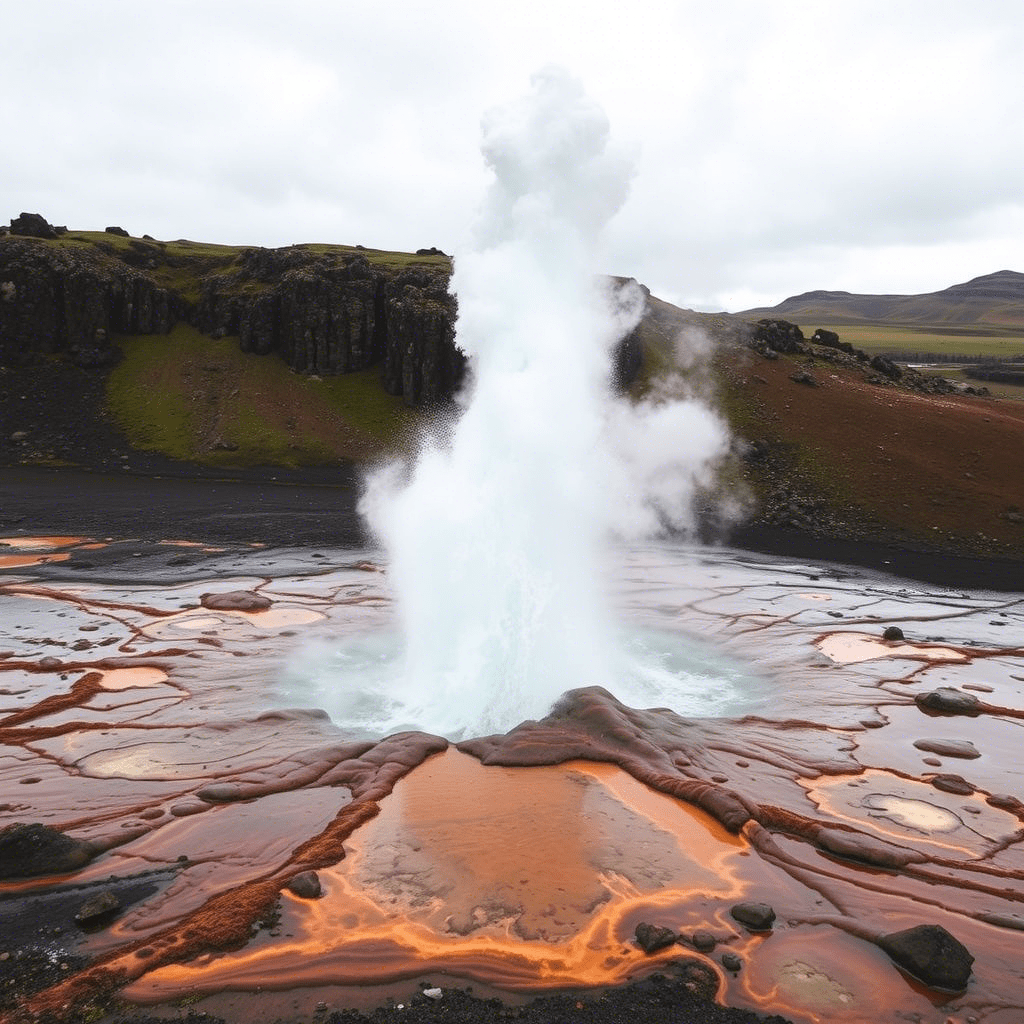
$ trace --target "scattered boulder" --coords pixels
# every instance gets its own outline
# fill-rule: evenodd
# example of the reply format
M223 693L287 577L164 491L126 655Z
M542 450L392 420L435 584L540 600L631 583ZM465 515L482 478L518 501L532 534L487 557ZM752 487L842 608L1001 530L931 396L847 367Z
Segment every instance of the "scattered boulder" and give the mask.
M121 227L117 226L109 226L105 228L105 233L108 233L123 237L130 237L129 232Z
M421 248L416 250L416 255L427 256L438 256L447 257L448 255L440 249L436 247L431 247L427 248Z
M443 997L444 994L442 989L437 987L430 987L422 990L422 995L428 999L435 1001L440 1001Z
M743 924L752 931L763 931L770 930L775 920L775 911L770 905L760 902L742 902L733 906L730 912L733 918Z
M695 949L701 952L712 952L716 946L717 942L715 937L711 932L704 930L699 930L694 932L691 938L691 942Z
M804 351L804 336L799 326L784 320L766 319L760 319L754 326L754 335L753 340L755 345L762 345L778 353L791 354Z
M900 627L892 625L887 627L883 632L882 638L887 641L901 641L905 639L904 633Z
M642 922L636 926L635 935L637 943L645 953L650 954L675 943L678 938L677 934L668 928L654 925L646 922Z
M9 824L0 833L0 875L1 879L68 873L79 869L89 862L99 851L92 843L72 837L53 828L39 823L16 823Z
M980 757L980 753L971 741L940 738L927 738L914 741L914 746L918 749L945 756L966 759L975 759Z
M75 922L85 928L95 928L107 923L123 907L120 900L111 890L106 890L93 896L84 903L74 915Z
M974 958L958 940L942 927L937 925L922 925L886 935L878 940L878 944L896 964L909 974L929 987L942 990L958 992L966 988L970 976Z
M212 593L203 593L200 598L202 606L212 610L223 610L253 612L266 610L271 607L273 601L265 596L251 591L233 591L216 594Z
M799 370L790 375L790 380L796 383L803 384L807 386L815 387L819 385L818 380L809 372L805 370Z
M980 713L980 702L976 696L951 687L941 687L933 691L915 695L915 701L922 710L936 711L948 714L955 714L975 716Z
M55 227L48 223L45 218L38 214L22 212L20 216L11 220L9 231L11 235L44 239L53 239L59 236Z
M318 875L315 871L309 870L296 875L290 879L286 886L290 892L303 899L316 899L322 895L322 887Z

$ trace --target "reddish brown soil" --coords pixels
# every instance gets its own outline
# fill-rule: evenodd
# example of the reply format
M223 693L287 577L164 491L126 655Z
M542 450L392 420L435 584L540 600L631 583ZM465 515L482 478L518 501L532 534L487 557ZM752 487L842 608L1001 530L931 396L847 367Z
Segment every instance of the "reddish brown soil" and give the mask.
M1024 402L962 396L927 395L868 382L862 373L799 356L765 359L753 353L734 354L718 360L732 405L740 407L740 432L750 441L767 441L773 454L767 469L752 468L747 477L763 488L792 487L824 496L849 535L925 545L936 549L1021 558L1024 554L1024 522L1017 518L1024 506ZM791 375L806 368L818 382L817 387L793 381ZM829 534L828 522L822 522L822 533Z

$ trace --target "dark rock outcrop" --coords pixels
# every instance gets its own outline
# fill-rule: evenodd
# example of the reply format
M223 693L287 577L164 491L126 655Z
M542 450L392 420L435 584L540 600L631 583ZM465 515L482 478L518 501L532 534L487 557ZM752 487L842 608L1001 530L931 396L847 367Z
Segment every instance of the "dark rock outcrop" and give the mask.
M39 823L12 823L0 831L0 878L15 878L68 873L79 869L91 860L98 851L92 843L78 839Z
M784 354L792 354L804 351L805 339L799 326L784 320L761 319L754 325L753 341L755 345L763 345L773 351Z
M96 250L61 245L49 246L30 238L8 238L0 249L0 280L4 292L0 304L0 361L24 365L46 354L64 353L76 359L80 365L104 365L113 359L108 340L111 333L134 334L167 333L178 317L179 307L167 289L159 287L150 277L118 261L105 261Z
M12 219L9 230L11 235L49 239L58 238L58 230L39 214L22 212L19 217Z
M896 363L882 355L876 355L870 361L870 366L875 370L891 380L899 380L903 375L903 369Z
M112 336L166 333L181 319L214 338L237 335L242 350L263 355L275 353L297 372L332 376L379 366L383 389L412 406L442 404L462 387L467 360L455 343L456 298L448 292L451 262L439 249L422 250L417 259L382 257L365 250L324 249L302 246L195 254L152 239L128 238L127 244L72 236L66 240L38 214L24 214L12 222L12 234L0 243L0 364L28 366L53 356L81 368L103 368L120 355ZM635 379L642 361L642 341L636 330L622 339L613 354L613 381L623 389ZM106 234L127 237L124 229L107 228Z
M383 388L391 394L401 395L408 405L430 404L450 398L462 382L466 360L454 344L455 298L448 293L449 265L416 267L401 271L373 265L360 252L349 256L322 255L297 246L279 250L251 249L243 252L236 270L204 279L196 317L198 326L207 333L238 334L242 350L265 354L276 351L295 371L326 375L350 372L381 364Z
M384 291L387 310L387 329L382 379L385 390L392 394L402 395L408 405L437 404L450 398L462 383L466 365L465 355L454 344L456 301L447 288L447 280L421 271L406 271L386 285Z
M878 940L878 944L898 966L918 980L935 989L958 992L967 987L974 958L958 940L939 925L921 925L886 935Z

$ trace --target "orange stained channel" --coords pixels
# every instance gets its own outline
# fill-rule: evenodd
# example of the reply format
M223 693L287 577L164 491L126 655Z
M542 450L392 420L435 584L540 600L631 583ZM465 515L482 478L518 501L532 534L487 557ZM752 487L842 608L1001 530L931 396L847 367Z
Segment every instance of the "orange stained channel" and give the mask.
M290 988L328 984L366 985L438 970L511 989L615 984L652 962L632 941L636 924L643 921L685 929L722 926L721 909L742 896L749 883L740 872L751 865L746 840L729 834L705 813L646 787L615 766L585 762L534 768L487 767L451 748L412 771L381 804L381 812L348 839L346 859L319 873L325 896L311 902L284 893L279 937L258 937L242 951L159 968L126 989L128 999L150 1001L227 988Z
M38 565L52 562L67 561L70 557L69 553L44 553L9 555L0 555L0 568L14 568Z
M12 548L18 550L27 550L31 551L46 550L74 546L82 543L86 538L78 536L32 536L30 537L12 537L0 538L0 546Z

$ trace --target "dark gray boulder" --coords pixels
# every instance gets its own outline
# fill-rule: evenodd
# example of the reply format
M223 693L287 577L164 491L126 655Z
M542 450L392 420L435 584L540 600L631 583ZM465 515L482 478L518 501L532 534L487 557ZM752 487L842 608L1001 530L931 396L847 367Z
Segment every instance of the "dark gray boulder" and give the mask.
M929 987L942 990L958 992L967 987L974 958L964 946L943 927L936 925L921 925L901 931L884 935L877 943L900 968Z
M286 887L295 895L304 899L316 899L322 895L322 887L318 875L315 871L309 870L296 875L288 882Z
M762 346L779 353L790 354L804 351L804 336L799 326L784 320L760 319L754 326L753 340L755 345Z
M901 641L905 639L904 633L899 626L887 626L882 635L883 639L889 641Z
M770 930L776 918L774 910L770 905L760 902L742 902L733 906L730 911L733 918L744 925L749 929L755 931L763 931Z
M109 890L105 890L91 897L83 903L74 916L75 922L82 927L87 929L98 928L110 921L122 907L122 903L115 893Z
M635 933L637 943L645 953L650 954L675 943L678 938L677 934L668 928L654 925L646 922L642 922L636 926Z
M941 687L936 690L921 694L917 694L914 699L918 706L923 710L934 711L950 714L955 714L975 716L980 713L979 700L975 695L949 687Z
M55 239L58 235L58 231L39 214L22 212L19 217L12 219L9 230L10 234L19 236L46 239Z

